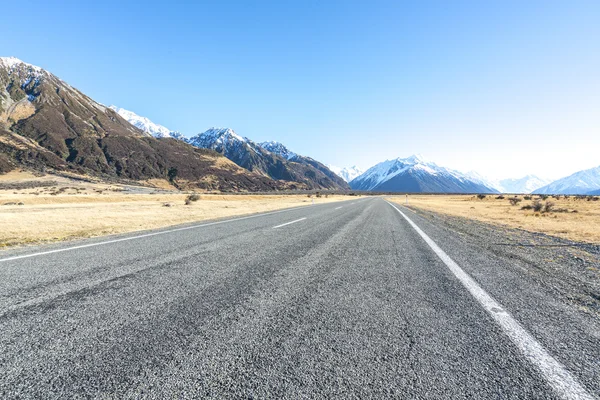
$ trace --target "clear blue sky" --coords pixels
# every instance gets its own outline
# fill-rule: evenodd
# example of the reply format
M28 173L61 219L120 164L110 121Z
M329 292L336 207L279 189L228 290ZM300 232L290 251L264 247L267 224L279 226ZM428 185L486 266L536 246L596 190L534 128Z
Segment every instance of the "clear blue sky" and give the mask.
M385 159L419 153L441 165L462 170L473 169L495 178L522 176L530 172L553 179L600 164L600 1L349 1L274 1L124 2L111 0L94 2L66 1L8 2L2 6L4 34L0 35L0 55L11 55L47 69L102 103L121 106L189 136L213 126L230 127L253 140L279 140L295 151L338 166L357 164L365 168Z

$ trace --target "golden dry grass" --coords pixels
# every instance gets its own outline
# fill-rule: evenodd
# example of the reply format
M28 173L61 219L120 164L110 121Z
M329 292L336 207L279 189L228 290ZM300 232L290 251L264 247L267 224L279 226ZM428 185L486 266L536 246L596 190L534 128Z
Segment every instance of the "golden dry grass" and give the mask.
M507 195L505 199L496 199L497 195L488 195L484 200L472 195L410 195L408 199L410 207L456 216L474 219L480 221L502 225L534 232L539 232L576 241L600 244L600 201L589 201L571 196L565 200L562 196L559 200L551 197L541 203L551 201L556 209L566 209L570 212L554 212L546 213L521 210L522 206L533 203L532 201L524 200L522 195L517 197L523 199L517 206L510 205ZM389 200L401 204L405 204L405 196L389 197ZM534 196L535 200L539 196Z
M185 194L178 192L158 191L151 188L142 188L146 193L133 193L121 191L127 187L119 185L84 183L54 176L37 177L25 172L17 172L0 176L0 183L52 181L58 183L54 186L14 190L0 190L0 247L49 242L152 229L190 222L244 215L312 204L313 200L305 195L226 195L200 194L201 199L185 206ZM313 198L316 204L357 198L344 196Z

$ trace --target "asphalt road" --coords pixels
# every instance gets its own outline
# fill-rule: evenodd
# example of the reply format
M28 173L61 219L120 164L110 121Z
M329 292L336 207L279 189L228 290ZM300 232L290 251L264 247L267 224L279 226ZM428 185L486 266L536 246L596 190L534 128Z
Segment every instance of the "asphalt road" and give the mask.
M516 259L491 252L401 206L398 211L381 198L370 198L159 231L32 248L0 252L0 398L407 398L517 398L521 399L592 398L600 396L600 318L557 296L552 281L531 273ZM483 304L482 292L498 303ZM518 328L502 325L513 320ZM431 243L444 253L435 253Z

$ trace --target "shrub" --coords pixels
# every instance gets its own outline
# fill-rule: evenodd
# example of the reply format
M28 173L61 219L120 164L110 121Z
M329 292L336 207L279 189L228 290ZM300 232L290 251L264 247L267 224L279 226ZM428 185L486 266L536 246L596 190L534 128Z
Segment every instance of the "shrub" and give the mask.
M506 198L502 195L500 195L495 198L501 200L504 199Z
M193 202L200 200L200 196L197 194L193 193L193 194L188 195L185 200L185 205L189 205Z
M547 201L544 206L543 208L543 212L547 213L552 212L553 209L555 204L553 202Z
M540 194L540 198L541 200L545 200L550 196L543 194L541 196Z
M531 200L532 198L533 197L528 195L523 197L525 198L523 199L527 200Z
M484 194L478 194L477 197L478 199L482 200L486 198L487 196Z
M538 212L542 211L543 207L544 207L542 203L538 200L535 200L532 204L532 209L536 212Z
M178 169L174 167L170 167L167 174L168 175L169 181L173 182L177 177L178 175Z
M522 210L532 210L533 208L533 206L531 205L524 205L526 206L522 206L521 209Z
M522 199L515 197L513 198L509 198L509 201L512 206L515 206L522 201Z

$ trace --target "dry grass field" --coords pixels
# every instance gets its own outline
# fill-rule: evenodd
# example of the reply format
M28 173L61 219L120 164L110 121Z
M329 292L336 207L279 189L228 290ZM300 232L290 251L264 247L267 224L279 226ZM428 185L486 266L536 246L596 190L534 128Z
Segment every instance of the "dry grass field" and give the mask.
M15 172L0 176L0 247L33 244L99 236L158 228L184 223L270 211L299 206L323 203L356 198L347 196L332 196L316 198L309 198L305 195L234 195L198 194L199 198L186 204L186 198L189 194L164 190L169 185L157 182L156 188L136 187L79 181L48 175L38 177L26 172Z
M551 196L546 199L542 199L535 194L531 200L527 199L523 195L517 196L516 204L512 205L509 199L516 196L503 195L504 199L499 199L497 195L488 195L482 199L472 195L408 195L408 201L409 207L478 220L484 222L502 225L534 232L539 232L576 241L598 244L600 240L600 199L591 197L587 198L579 198L574 196L555 198ZM538 211L522 208L533 204L536 200L541 203L542 209ZM389 200L401 204L405 204L405 196L389 197ZM546 202L552 203L546 211Z

